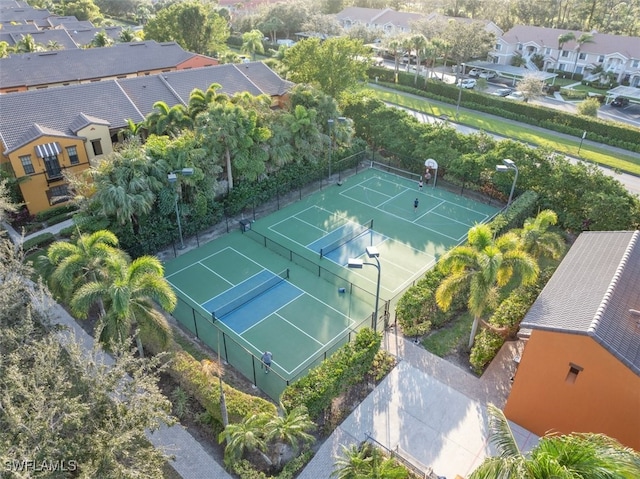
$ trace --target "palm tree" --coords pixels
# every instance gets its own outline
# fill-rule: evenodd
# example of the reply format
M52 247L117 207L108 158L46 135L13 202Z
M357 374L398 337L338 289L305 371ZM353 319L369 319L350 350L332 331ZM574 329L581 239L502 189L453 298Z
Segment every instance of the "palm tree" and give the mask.
M163 276L163 266L157 258L148 256L140 257L131 262L120 254L106 259L102 273L96 279L80 287L73 295L71 302L71 310L82 319L87 318L90 308L99 300L103 301L105 308L104 314L101 315L97 333L98 341L107 346L113 342L121 344L134 333L140 357L144 356L143 346L140 334L157 338L162 346L170 344L171 330L166 318L154 308L154 301L166 311L170 312L175 308L177 299L172 289Z
M575 40L575 34L572 32L567 32L558 36L558 49L559 51L555 70L559 69L558 68L562 52L563 52L563 46L570 41Z
M14 50L18 53L30 53L39 51L43 48L40 44L36 43L35 39L30 34L22 35L22 39L18 41L14 47Z
M223 103L228 100L228 96L222 93L218 93L218 90L223 87L218 83L213 83L207 88L206 93L196 87L190 94L187 109L188 115L194 122L198 114L206 110L211 103L218 102Z
M264 431L266 440L275 442L275 455L278 459L276 466L279 466L281 458L285 455L288 446L292 447L294 451L298 450L300 443L312 443L315 439L308 431L315 429L315 424L309 417L306 407L303 404L287 412L281 404L281 408L284 414L275 416L264 425Z
M262 41L264 35L260 30L254 29L248 32L247 32L242 35L242 41L243 41L241 49L243 53L251 54L252 60L255 60L256 53L264 53L264 47Z
M534 258L520 248L519 238L514 233L507 233L494 241L491 228L483 223L470 229L468 235L468 244L453 248L440 260L439 267L446 276L436 291L436 301L439 307L446 311L451 305L454 298L460 294L468 294L468 308L474 317L468 348L472 348L480 319L488 310L495 308L498 302L500 290L514 278L521 284L531 284L536 281L539 271L538 265Z
M417 34L409 37L409 43L411 46L412 51L414 51L416 56L416 70L414 80L414 84L417 85L417 80L422 60L426 50L427 50L428 42L425 36L421 34Z
M342 455L336 460L332 476L338 479L404 479L408 477L408 471L403 467L399 465L392 459L384 457L380 451L366 443L360 446L352 445L350 447L342 446Z
M396 80L397 82L397 76L399 72L399 64L403 51L403 42L401 38L395 37L387 41L385 46L387 49L392 51L394 58L394 69Z
M513 231L520 236L522 249L534 257L538 259L542 257L557 259L561 256L565 248L565 243L561 235L554 232L548 231L550 226L557 224L557 216L555 212L551 210L543 210L533 219L526 219L523 229Z
M576 47L574 65L571 78L574 78L576 67L577 69L577 64L582 46L586 43L594 43L593 34L589 33L582 33L576 40Z
M136 41L137 39L135 32L130 28L126 28L122 29L118 38L118 41L122 43L127 43Z
M488 404L490 439L496 447L498 456L488 458L470 475L468 479L552 479L556 478L577 479L628 479L640 477L640 454L610 438L602 434L545 435L529 454L524 455L519 449L507 420L501 410L492 404Z
M269 466L273 464L271 460L265 453L267 445L262 433L263 428L271 416L267 413L262 413L249 416L239 423L228 424L218 437L219 444L226 441L224 462L229 466L241 459L246 452L258 452Z
M63 49L63 47L60 43L55 40L51 40L46 44L45 49L48 51L55 51Z
M113 257L125 257L124 253L118 248L118 239L112 232L105 230L100 230L89 235L81 234L75 243L60 241L54 243L48 248L47 257L49 264L55 268L49 278L49 285L52 291L68 301L71 297L74 291L84 284L97 281L102 277L102 272L107 259ZM103 313L105 309L99 304Z
M105 30L96 33L90 44L91 47L107 47L113 44L113 40L109 37Z
M145 120L145 127L150 134L163 135L168 135L174 137L178 136L182 129L192 126L192 121L188 114L187 108L181 104L177 104L170 108L164 101L158 101L153 104L153 111L148 114Z

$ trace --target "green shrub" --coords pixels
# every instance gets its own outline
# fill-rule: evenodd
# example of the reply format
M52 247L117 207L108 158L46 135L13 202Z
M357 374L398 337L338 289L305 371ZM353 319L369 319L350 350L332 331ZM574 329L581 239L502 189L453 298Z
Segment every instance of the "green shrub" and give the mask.
M28 251L35 248L43 248L49 245L55 241L55 236L51 233L47 232L24 241L23 246L23 251Z
M535 216L538 205L539 197L538 193L531 191L526 191L518 197L511 203L510 207L496 216L489 224L494 233L498 236L514 228L521 228L526 219Z
M381 335L368 328L364 328L358 332L354 341L343 346L334 354L313 369L305 376L286 388L281 397L281 401L286 410L291 410L300 405L306 405L310 417L314 418L319 417L324 410L330 406L332 400L341 394L347 387L360 381L372 367L373 362L380 347Z
M61 237L70 238L76 233L77 229L75 225L73 225L62 229L58 232L58 236Z
M476 335L470 355L470 363L473 369L476 374L482 374L486 365L488 365L498 352L506 340L500 335L488 329L483 329L480 333Z
M48 226L50 226L60 223L69 219L70 217L70 213L66 212L51 217L46 221L47 225Z
M206 410L212 419L222 425L222 419L220 405L220 387L219 378L207 371L210 360L197 361L190 355L182 351L175 351L169 369L169 373L178 383L181 387L197 400ZM275 415L277 411L273 404L261 398L246 394L223 383L227 408L230 422L239 422L249 414L265 412Z
M75 205L69 204L49 209L38 213L35 216L35 220L39 222L46 222L51 219L59 215L67 215L72 212L76 210Z

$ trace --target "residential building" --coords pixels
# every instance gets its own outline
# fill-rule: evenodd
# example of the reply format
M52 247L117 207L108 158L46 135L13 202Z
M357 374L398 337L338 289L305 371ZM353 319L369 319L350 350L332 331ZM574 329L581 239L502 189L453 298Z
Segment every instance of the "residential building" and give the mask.
M640 87L640 37L624 36L530 26L515 26L497 40L494 50L490 54L496 64L510 65L515 57L522 57L527 67L532 70L539 70L532 60L534 55L542 56L543 70L551 69L584 75L588 74L600 65L604 72L614 74L616 83L626 83L634 87ZM558 41L559 37L568 33L573 33L577 40L584 32L592 35L590 42L580 44L574 39L561 46Z
M187 105L190 93L196 88L205 91L213 82L222 85L220 92L231 96L242 91L255 95L266 94L272 98L274 106L281 105L292 84L283 79L261 62L251 62L168 72L160 74L77 84L61 88L51 88L0 95L0 140L1 144L0 167L7 169L16 177L28 181L21 181L19 186L29 212L34 214L68 200L67 192L68 184L62 173L67 171L76 173L95 165L113 150L114 145L120 141L128 119L136 123L143 122L157 101L163 101L170 107L178 104Z
M548 432L568 433L577 432L603 433L640 452L640 231L582 232L521 323L520 335L527 340L505 409L506 418L541 436Z
M117 44L109 47L85 49L76 49L17 54L0 60L0 93L12 93L34 89L39 89L120 78L143 76L178 70L217 65L217 60L206 56L185 51L175 42L158 43L153 41Z

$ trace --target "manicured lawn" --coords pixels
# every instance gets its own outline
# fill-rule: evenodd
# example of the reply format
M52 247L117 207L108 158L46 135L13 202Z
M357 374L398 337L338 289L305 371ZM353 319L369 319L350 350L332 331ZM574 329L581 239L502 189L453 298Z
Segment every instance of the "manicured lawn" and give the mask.
M494 118L487 118L483 113L464 110L460 112L457 118L457 122L475 128L540 147L547 147L557 152L609 167L613 169L633 174L640 175L640 157L631 153L614 155L604 148L583 144L579 155L580 138L573 139L567 139L547 130L543 132L534 131L527 125ZM398 92L369 88L373 95L381 100L434 116L446 115L452 118L456 118L456 107L452 105L431 102L427 99L423 99Z
M423 346L432 353L440 357L444 357L460 345L467 346L473 320L472 316L468 312L459 316L446 326L432 333L422 341Z

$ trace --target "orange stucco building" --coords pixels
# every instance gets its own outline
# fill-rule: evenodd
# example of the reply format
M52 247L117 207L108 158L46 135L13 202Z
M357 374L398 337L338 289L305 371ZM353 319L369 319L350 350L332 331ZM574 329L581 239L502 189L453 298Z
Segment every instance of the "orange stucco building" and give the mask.
M581 234L522 322L520 335L527 340L505 409L506 418L537 434L584 432L603 433L640 452L640 231L630 232L586 232Z

